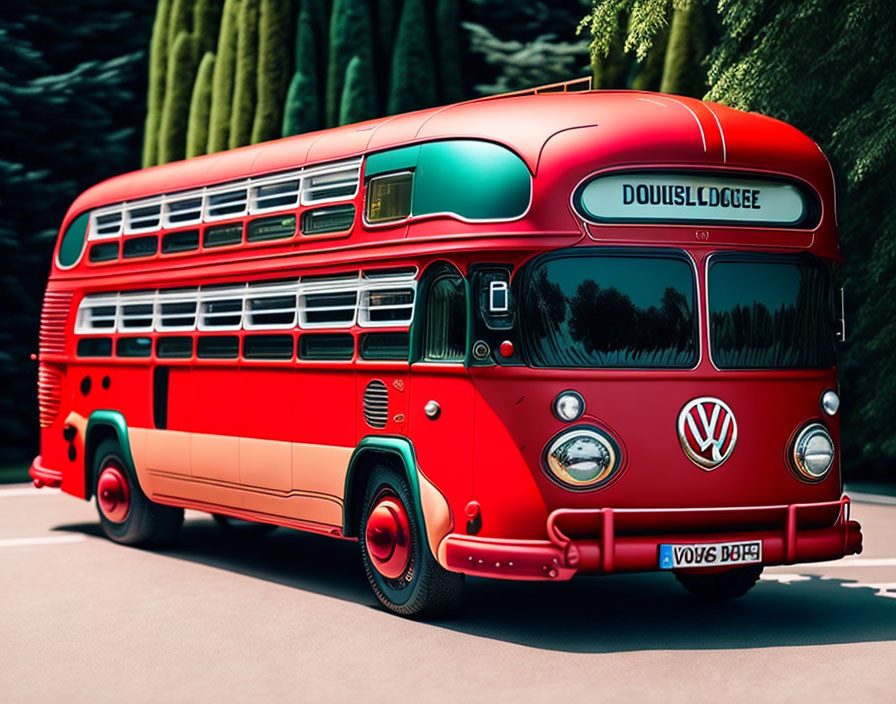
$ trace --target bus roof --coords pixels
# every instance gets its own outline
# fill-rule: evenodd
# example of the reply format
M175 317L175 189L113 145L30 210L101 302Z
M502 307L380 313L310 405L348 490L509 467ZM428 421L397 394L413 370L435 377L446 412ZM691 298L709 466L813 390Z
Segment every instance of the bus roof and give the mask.
M105 180L82 193L70 207L62 227L80 212L110 204L205 186L354 156L418 142L453 138L480 139L501 143L518 153L535 175L543 147L552 136L564 131L597 126L597 142L589 145L595 155L595 168L643 163L645 158L661 163L737 167L754 169L786 167L788 172L813 184L830 177L830 167L815 143L791 125L753 113L747 113L695 99L638 91L588 91L489 97L281 139L131 172Z

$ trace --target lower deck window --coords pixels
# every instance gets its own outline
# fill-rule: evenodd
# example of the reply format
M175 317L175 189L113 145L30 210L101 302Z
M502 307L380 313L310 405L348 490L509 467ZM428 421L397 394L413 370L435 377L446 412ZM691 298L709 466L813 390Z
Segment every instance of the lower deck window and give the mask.
M354 353L354 337L349 334L307 334L301 336L299 342L299 358L309 360L351 360Z
M119 338L116 343L116 355L122 357L147 357L151 356L152 344L151 338L147 337L136 337L132 338Z
M409 353L409 334L405 332L387 333L370 333L362 335L360 345L360 356L367 360L386 360L407 361Z
M193 341L191 337L183 336L173 336L171 337L161 337L157 339L156 346L156 355L161 358L191 358L193 351Z
M77 356L82 357L107 357L112 355L112 339L107 337L99 337L97 338L83 338L77 341Z
M198 249L199 243L199 230L184 231L171 233L164 235L162 242L162 253L174 253L194 250Z
M243 356L247 359L289 360L293 357L294 345L292 335L281 334L279 335L252 335L244 338Z
M208 337L200 337L197 341L197 355L199 358L212 359L232 359L238 357L239 351L239 336L210 336Z

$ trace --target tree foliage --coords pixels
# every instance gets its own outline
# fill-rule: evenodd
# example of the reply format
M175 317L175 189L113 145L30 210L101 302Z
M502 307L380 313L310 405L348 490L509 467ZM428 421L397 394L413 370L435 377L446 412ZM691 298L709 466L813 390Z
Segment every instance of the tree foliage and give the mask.
M896 356L892 352L896 335L896 175L891 165L896 161L896 57L892 39L896 34L896 16L889 4L870 0L807 0L797 3L780 0L720 0L703 5L704 17L710 16L710 41L701 70L707 70L707 99L776 117L797 126L817 141L831 160L838 186L838 220L845 261L842 272L846 284L848 319L853 322L849 342L842 348L841 379L844 398L842 409L842 438L845 466L853 471L890 466L896 459ZM624 46L644 57L663 26L662 18L674 6L680 10L688 5L670 0L614 0L596 4L582 24L592 32L592 49L598 57L612 53L613 35L619 31L618 14L631 13ZM713 21L718 30L713 37Z
M288 44L290 20L289 4L278 0L261 0L259 22L258 56L256 86L257 100L251 136L252 143L270 140L281 136L284 103L290 80L290 52Z
M325 108L325 120L327 127L338 124L344 82L348 64L353 56L358 56L362 62L372 66L374 60L371 16L368 0L334 0L330 26L329 55L327 66L327 74Z
M388 114L394 114L430 106L436 103L435 67L431 51L432 44L429 36L423 0L405 0L396 38L392 62L391 80L387 108Z
M162 164L184 158L186 151L186 138L190 104L197 66L195 37L189 31L181 30L173 42L171 49L161 121L159 131L159 139L158 162Z
M145 138L142 165L148 167L158 163L158 136L164 99L168 49L168 23L171 4L171 0L160 0L157 7L150 48L149 81L145 127Z
M376 100L376 95L374 91L375 82L372 76L372 68L370 64L365 65L359 56L353 56L347 67L340 109L339 125L349 124L371 119L377 117Z
M199 65L190 104L186 140L186 157L189 158L207 153L209 122L215 55L211 52L206 52Z
M236 56L238 37L238 24L239 0L226 0L223 7L214 70L209 125L207 153L213 153L227 149L229 144L230 122L236 64Z
M436 43L438 54L439 75L441 92L445 102L457 102L463 99L464 95L462 44L460 33L460 0L438 0L436 7L436 19L435 24L437 39Z
M318 42L321 36L316 33L313 16L304 8L300 11L296 35L295 71L289 85L284 112L282 137L311 131L321 128L321 112L319 94Z
M238 15L238 32L235 77L230 119L229 140L229 147L234 148L246 145L250 143L255 114L258 52L258 31L260 0L241 0Z

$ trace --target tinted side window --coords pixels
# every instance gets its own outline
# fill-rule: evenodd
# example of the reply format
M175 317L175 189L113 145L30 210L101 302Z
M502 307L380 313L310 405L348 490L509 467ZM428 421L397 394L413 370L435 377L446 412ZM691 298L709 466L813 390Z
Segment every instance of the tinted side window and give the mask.
M463 361L465 356L466 338L466 306L464 280L459 274L444 274L433 281L427 298L423 347L423 358L427 361Z

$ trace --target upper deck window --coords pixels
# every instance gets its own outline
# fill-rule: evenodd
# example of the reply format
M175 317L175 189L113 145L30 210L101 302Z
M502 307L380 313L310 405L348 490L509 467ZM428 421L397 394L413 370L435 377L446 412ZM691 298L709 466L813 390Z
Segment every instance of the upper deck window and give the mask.
M529 268L524 278L520 311L522 329L529 358L533 366L546 367L642 368L690 368L698 362L698 346L695 280L692 266L684 256L675 253L633 252L599 253L593 250L578 250L540 258Z
M410 217L444 214L471 221L505 221L522 217L528 209L531 197L531 177L525 162L511 150L500 145L479 140L444 140L381 152L367 157L365 175L368 181L366 220L372 224Z
M711 348L714 363L721 369L816 368L830 368L836 364L834 308L830 271L820 263L806 257L721 254L711 258L708 276L708 292Z

